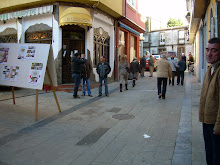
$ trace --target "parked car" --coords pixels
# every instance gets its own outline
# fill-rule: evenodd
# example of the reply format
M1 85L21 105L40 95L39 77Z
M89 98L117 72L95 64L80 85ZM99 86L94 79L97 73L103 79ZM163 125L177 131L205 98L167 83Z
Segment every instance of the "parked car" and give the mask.
M146 56L146 65L145 70L149 70L149 64L150 56ZM154 57L154 63L157 61L156 57L155 59ZM156 69L155 67L154 70Z
M157 60L161 59L160 58L160 55L158 54L152 54L153 57Z

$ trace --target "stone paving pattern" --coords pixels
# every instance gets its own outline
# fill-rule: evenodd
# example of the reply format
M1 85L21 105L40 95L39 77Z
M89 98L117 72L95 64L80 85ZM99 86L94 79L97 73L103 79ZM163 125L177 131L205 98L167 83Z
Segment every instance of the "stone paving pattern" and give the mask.
M38 122L34 122L35 104L35 90L15 88L16 105L13 105L12 96L10 89L0 91L0 165L172 165L205 165L205 156L203 139L202 134L202 126L198 119L198 108L201 86L197 81L195 76L185 73L185 86L168 86L165 100L159 99L157 95L156 77L150 78L147 71L144 78L139 78L134 89L129 81L128 91L125 91L123 85L123 92L119 92L119 82L114 82L109 85L110 97L98 97L98 88L92 89L93 97L84 96L79 99L73 99L72 93L64 92L56 92L62 112L59 113L52 92L39 91L39 107ZM150 138L144 138L144 134L150 135Z

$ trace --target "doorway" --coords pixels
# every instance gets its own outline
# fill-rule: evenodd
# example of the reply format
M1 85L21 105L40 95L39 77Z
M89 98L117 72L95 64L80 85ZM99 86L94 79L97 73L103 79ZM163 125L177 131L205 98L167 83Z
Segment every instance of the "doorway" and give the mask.
M62 56L62 83L65 84L73 83L74 81L74 79L72 77L73 69L72 71L73 65L73 60L74 54L78 52L84 54L85 54L85 31L82 27L81 29L79 26L72 25L74 26L67 26L63 27L63 35L62 39L63 43Z

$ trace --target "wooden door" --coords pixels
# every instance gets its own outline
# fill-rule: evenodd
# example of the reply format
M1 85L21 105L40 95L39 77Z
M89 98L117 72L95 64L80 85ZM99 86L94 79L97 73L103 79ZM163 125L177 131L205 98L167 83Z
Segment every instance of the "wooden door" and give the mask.
M74 40L64 39L63 41L62 64L62 83L64 84L73 83L74 81L72 77L73 70L73 58L75 53L77 52L81 53L85 53L85 47L84 40Z

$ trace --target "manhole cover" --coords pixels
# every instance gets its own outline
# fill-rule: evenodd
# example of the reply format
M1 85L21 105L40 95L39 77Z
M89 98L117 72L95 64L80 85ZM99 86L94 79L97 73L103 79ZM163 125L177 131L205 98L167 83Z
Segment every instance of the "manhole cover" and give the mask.
M119 114L111 116L115 119L122 120L134 119L136 117L134 115L124 114Z

